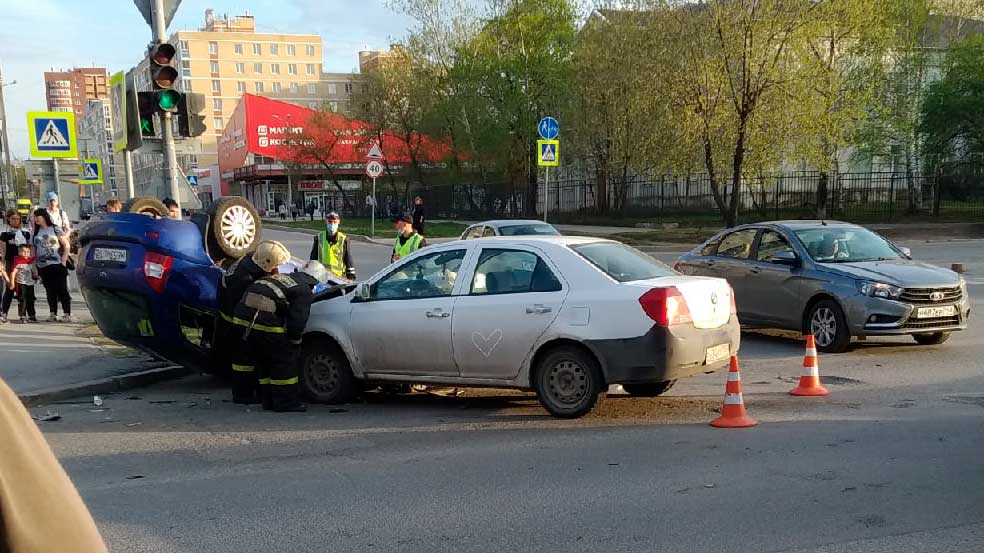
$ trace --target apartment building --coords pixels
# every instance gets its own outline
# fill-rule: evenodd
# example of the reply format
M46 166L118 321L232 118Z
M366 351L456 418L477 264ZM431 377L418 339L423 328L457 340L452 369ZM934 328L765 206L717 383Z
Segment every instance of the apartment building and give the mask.
M353 98L359 85L359 74L349 73L322 73L319 81L304 84L292 83L288 89L276 93L272 92L259 95L286 102L312 109L328 111L348 116L354 115Z
M84 115L89 100L107 98L109 94L108 87L108 76L106 68L76 68L64 71L44 71L44 78L46 90L46 103L49 111L74 111L77 126Z
M112 146L112 135L113 131L109 100L92 99L88 101L86 109L79 125L79 142L80 156L84 158L101 158L103 170L103 184L95 188L97 203L102 199L119 195L116 166L116 157L113 153Z
M177 57L180 74L180 86L183 91L204 94L207 100L206 133L202 138L202 155L197 166L204 167L217 163L216 142L226 122L235 109L242 94L279 94L293 90L307 90L308 83L317 83L321 80L323 51L321 37L315 34L286 34L257 32L254 17L248 14L233 17L225 16L217 17L212 10L205 10L205 26L196 31L179 31L173 34L171 39L178 51Z

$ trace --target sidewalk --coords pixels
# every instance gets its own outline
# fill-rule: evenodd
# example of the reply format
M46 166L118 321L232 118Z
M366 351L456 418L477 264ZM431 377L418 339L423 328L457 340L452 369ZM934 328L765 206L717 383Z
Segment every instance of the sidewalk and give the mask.
M18 322L16 300L12 306L9 315L11 322L0 327L0 377L21 396L58 391L63 394L68 390L101 381L172 365L126 348L103 337L94 323L80 292L73 272L69 279L72 296L72 314L77 322L70 324L45 322L49 315L45 291L40 282L36 285L37 298L36 309L40 324L22 324Z

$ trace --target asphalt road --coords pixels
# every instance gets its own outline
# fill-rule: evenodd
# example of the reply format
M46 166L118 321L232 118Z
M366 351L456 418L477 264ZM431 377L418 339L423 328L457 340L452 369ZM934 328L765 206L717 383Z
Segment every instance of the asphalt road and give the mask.
M303 415L275 415L231 405L226 390L205 377L193 377L107 398L103 411L86 402L53 406L64 418L42 426L100 525L113 551L159 552L282 551L669 551L778 552L983 551L984 543L984 336L972 319L972 328L938 347L919 347L906 338L869 340L840 355L822 355L819 368L831 395L825 398L797 398L787 395L800 374L803 344L785 335L744 334L741 360L747 410L762 424L750 430L721 430L706 426L720 407L725 378L719 373L686 378L661 399L607 397L590 416L574 421L552 420L529 394L471 390L462 398L368 396L364 401L342 407L316 406ZM984 241L905 243L919 260L967 263L974 312L984 305ZM357 243L361 274L388 262L388 247ZM673 251L655 254L671 262Z

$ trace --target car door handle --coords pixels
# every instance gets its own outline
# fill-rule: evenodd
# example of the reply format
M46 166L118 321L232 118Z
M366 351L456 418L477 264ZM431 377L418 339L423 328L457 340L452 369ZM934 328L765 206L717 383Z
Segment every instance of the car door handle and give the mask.
M526 314L543 314L550 313L553 308L545 306L541 304L535 304L534 306L526 308Z
M752 274L758 274L762 271L760 269L756 267L753 267L749 269Z
M711 260L706 260L702 263L706 266L711 267L715 265L715 262Z
M446 318L451 316L451 312L445 312L441 310L430 311L426 312L426 316L429 318Z

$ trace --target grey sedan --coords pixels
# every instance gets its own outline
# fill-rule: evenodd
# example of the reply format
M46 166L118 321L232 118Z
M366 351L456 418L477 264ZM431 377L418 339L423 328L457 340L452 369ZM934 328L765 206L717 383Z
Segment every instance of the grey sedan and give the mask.
M832 221L791 221L746 225L724 231L680 258L675 267L684 274L723 277L733 285L741 325L748 327L785 329L815 334L818 349L825 352L844 352L854 337L911 335L920 345L942 344L952 332L966 329L970 307L965 280L950 270L912 260L909 251L860 226Z

